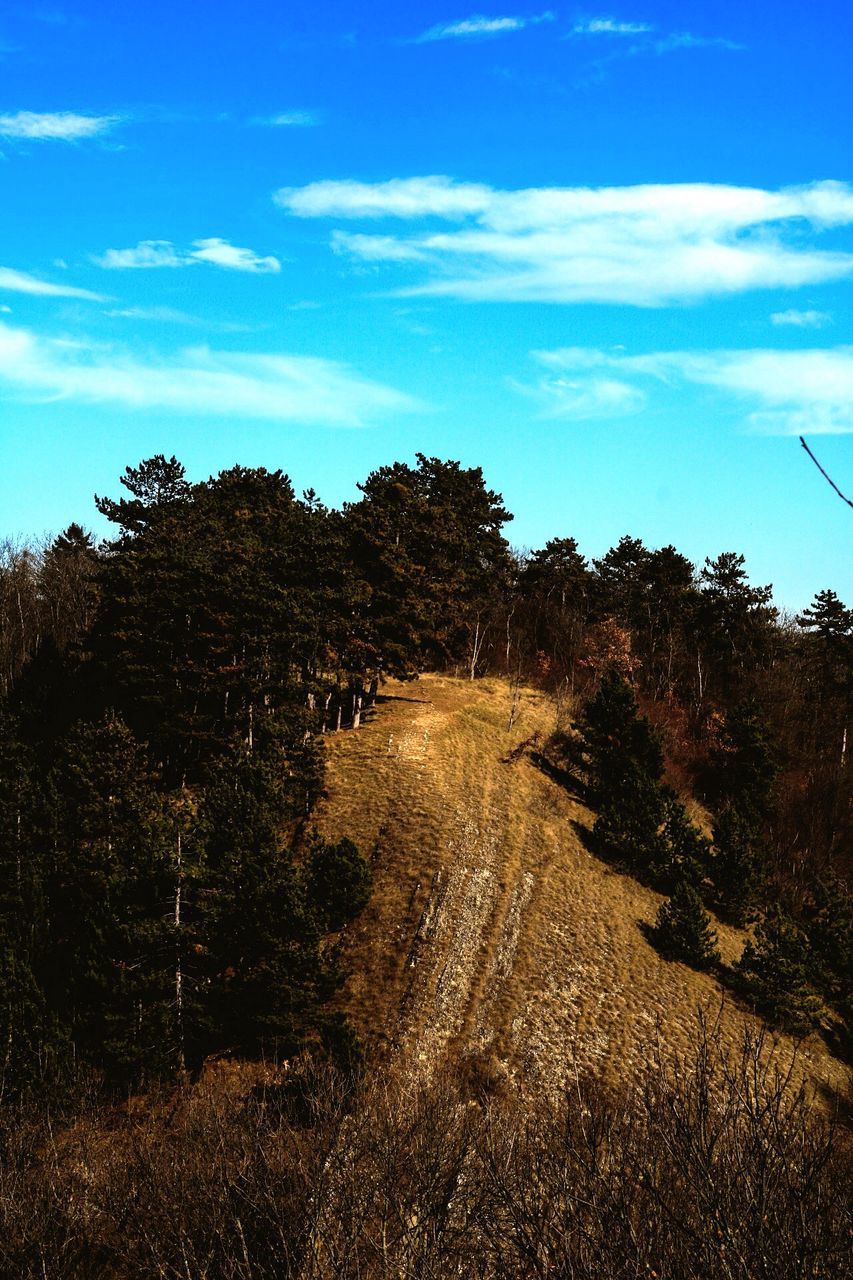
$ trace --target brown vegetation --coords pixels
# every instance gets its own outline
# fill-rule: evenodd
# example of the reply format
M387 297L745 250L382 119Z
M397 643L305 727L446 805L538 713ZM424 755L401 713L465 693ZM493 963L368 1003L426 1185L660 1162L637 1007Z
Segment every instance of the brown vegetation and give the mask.
M0 1275L21 1280L106 1277L110 1280L440 1280L452 1276L507 1280L558 1275L580 1280L664 1277L674 1280L839 1280L850 1272L846 1136L836 1123L814 1113L787 1077L767 1067L761 1039L746 1037L735 1060L726 1054L716 1031L700 1021L688 1059L653 1059L630 1094L608 1090L596 1079L579 1075L557 1097L524 1104L516 1095L495 1095L490 1079L469 1062L467 1070L438 1072L430 1085L410 1086L376 1077L352 1095L337 1077L306 1067L297 1107L282 1086L251 1087L248 1070L217 1067L199 1085L163 1102L117 1115L84 1114L58 1139L47 1120L7 1116L0 1130Z
M493 1070L529 1093L562 1089L576 1071L591 1071L614 1085L640 1075L660 1043L671 1055L686 1054L697 1005L717 1009L724 992L717 978L660 958L640 927L654 922L662 897L593 857L582 837L592 818L579 799L541 768L530 752L509 763L515 748L538 731L545 739L554 729L554 705L545 695L491 678L475 682L432 675L413 683L387 683L375 715L358 733L334 735L327 740L327 798L316 815L323 834L335 838L347 832L373 861L373 900L342 941L349 978L344 1003L369 1046L429 1078L446 1061L472 1052L490 1058ZM795 1074L835 1095L846 1095L850 1073L814 1034L800 1047ZM729 995L720 1021L722 1040L734 1048L757 1021ZM742 952L746 933L714 921L724 962L731 965ZM782 1034L766 1044L784 1070L793 1056L793 1041ZM519 703L511 731L507 728L514 698Z

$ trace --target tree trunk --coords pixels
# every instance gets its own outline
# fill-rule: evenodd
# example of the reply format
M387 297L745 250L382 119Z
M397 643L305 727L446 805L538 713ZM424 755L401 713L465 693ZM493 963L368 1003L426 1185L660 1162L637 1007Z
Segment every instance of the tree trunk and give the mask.
M175 995L178 1072L185 1072L185 1058L183 1008L182 940L181 935L182 857L181 833L178 831L177 840L175 901L174 910L175 944Z

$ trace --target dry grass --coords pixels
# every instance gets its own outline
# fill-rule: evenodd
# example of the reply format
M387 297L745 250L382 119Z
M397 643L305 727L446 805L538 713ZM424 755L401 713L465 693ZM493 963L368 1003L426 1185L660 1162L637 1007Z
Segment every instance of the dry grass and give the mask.
M358 1029L377 1050L429 1079L446 1059L475 1052L517 1088L534 1091L557 1089L575 1070L589 1070L615 1083L636 1077L659 1041L673 1055L687 1054L698 1006L718 1007L723 992L715 978L661 959L640 931L656 914L661 897L601 863L586 850L573 824L590 825L589 812L533 764L528 753L506 764L508 751L538 731L545 738L554 728L554 705L535 691L522 691L518 718L508 729L512 695L506 683L427 676L413 684L388 683L375 713L359 732L331 736L327 743L327 797L317 812L318 827L329 837L351 836L373 861L374 893L370 906L343 940L345 964L352 974L342 998ZM820 1090L843 1095L850 1081L847 1071L814 1035L801 1046L795 1072ZM753 1018L728 996L722 1022L723 1036L735 1047ZM722 957L731 963L744 945L740 931L718 926ZM772 1041L781 1066L790 1060L794 1044L784 1035Z

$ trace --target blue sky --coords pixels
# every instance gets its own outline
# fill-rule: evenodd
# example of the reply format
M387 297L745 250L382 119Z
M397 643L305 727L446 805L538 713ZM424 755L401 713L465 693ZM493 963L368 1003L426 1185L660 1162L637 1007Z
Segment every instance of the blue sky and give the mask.
M850 142L853 11L848 3L642 3L578 6L353 3L57 4L0 5L0 534L37 535L78 519L102 533L91 495L115 491L122 468L156 452L176 453L196 479L234 463L280 467L333 505L356 495L355 483L379 465L425 452L480 466L517 516L509 534L522 547L573 534L588 555L600 555L624 533L676 546L697 561L726 549L744 552L754 582L773 582L778 603L796 610L827 585L851 602L851 511L828 488L796 441L801 433L844 491L853 490L853 195Z

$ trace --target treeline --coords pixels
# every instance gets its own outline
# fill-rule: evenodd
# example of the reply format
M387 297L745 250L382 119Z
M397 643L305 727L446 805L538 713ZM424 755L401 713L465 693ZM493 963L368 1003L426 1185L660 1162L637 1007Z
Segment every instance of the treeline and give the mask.
M589 838L594 851L670 897L662 904L650 938L666 956L700 969L713 969L775 1025L801 1035L822 1024L835 1048L848 1053L853 1039L853 904L838 873L829 867L814 881L796 919L772 880L763 835L777 772L773 754L752 703L738 703L726 717L705 767L715 811L709 835L692 820L682 799L664 779L663 738L647 716L642 715L629 683L611 668L576 723L577 737L556 737L563 758L580 766L585 782L585 794L598 813ZM747 940L733 973L724 970L707 904L723 919L739 928L758 920L755 936Z
M10 1091L71 1061L93 1063L113 1080L148 1079L223 1051L291 1053L305 1043L322 1044L344 1061L357 1052L347 1028L327 1011L339 975L323 938L363 906L369 877L362 857L346 842L329 848L311 835L311 811L322 788L322 734L359 724L387 675L407 678L429 668L537 682L561 700L593 700L619 679L655 727L653 755L642 764L654 786L633 780L657 839L667 822L678 866L699 863L720 911L748 918L775 902L800 923L841 897L850 830L847 736L853 687L853 613L828 589L795 621L778 616L768 588L750 585L741 555L726 552L697 569L671 546L654 551L627 537L598 561L587 562L572 538L555 539L533 554L513 553L503 533L511 516L478 470L426 457L381 468L360 485L360 499L333 511L308 490L300 499L284 473L236 467L194 484L177 461L159 455L125 471L122 497L95 500L116 534L99 545L77 524L45 546L0 548L0 1028L0 1088ZM703 843L660 788L664 766L680 791L698 794L715 816L711 865L731 864L731 876L710 876ZM762 776L760 800L732 795L733 762L749 760ZM849 961L849 917L832 934L828 995ZM750 891L730 892L739 875Z
M467 1061L425 1086L367 1079L354 1091L334 1073L309 1068L253 1088L236 1073L211 1072L197 1088L148 1100L131 1112L84 1109L58 1142L47 1120L29 1110L0 1113L0 1275L18 1280L112 1278L126 1280L357 1280L445 1280L452 1276L513 1280L558 1276L584 1280L660 1277L669 1280L842 1280L850 1274L849 1132L770 1068L760 1038L747 1039L734 1056L723 1052L712 1028L702 1027L687 1061L652 1060L637 1090L611 1093L598 1080L582 1077L560 1096L528 1099L505 1087L482 1060Z

